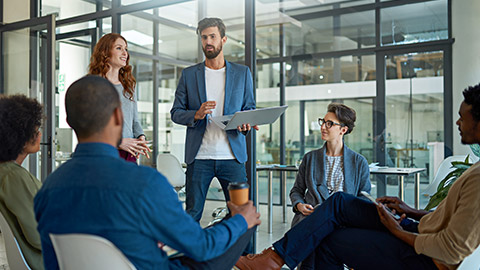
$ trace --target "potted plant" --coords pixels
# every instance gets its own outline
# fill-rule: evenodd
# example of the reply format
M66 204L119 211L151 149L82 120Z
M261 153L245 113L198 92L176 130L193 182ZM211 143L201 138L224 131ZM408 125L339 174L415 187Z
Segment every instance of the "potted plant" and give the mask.
M469 168L474 164L469 162L469 154L466 158L464 161L455 161L451 162L453 170L439 183L436 193L432 195L425 209L428 211L436 207L447 195L450 188L457 179ZM476 144L470 146L472 152L478 157L480 157L480 145Z

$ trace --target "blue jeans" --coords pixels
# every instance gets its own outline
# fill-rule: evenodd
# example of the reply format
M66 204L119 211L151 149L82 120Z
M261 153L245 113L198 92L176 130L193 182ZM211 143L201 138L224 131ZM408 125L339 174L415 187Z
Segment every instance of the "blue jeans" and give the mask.
M186 212L193 217L193 219L199 222L202 216L205 201L209 186L213 178L217 177L221 185L226 201L230 199L229 194L227 189L229 182L247 182L246 175L245 165L235 160L201 160L197 159L192 163L187 165L186 178Z
M355 269L437 269L431 258L424 255L418 255L413 248L391 234L383 225L379 219L376 207L373 203L342 192L337 192L318 207L315 211L286 233L284 237L274 244L275 251L284 259L286 264L292 269L311 254L315 254L314 257L316 269L336 269L343 270L343 263Z

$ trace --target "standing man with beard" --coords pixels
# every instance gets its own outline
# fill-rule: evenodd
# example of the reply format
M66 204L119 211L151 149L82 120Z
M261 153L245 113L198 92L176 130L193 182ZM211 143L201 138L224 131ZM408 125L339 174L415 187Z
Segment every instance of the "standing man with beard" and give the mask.
M207 192L213 177L217 177L223 189L226 201L230 200L227 188L229 182L246 182L245 162L247 161L246 144L246 135L251 128L247 122L235 130L222 130L209 119L214 116L231 115L238 111L255 109L255 102L253 94L253 84L250 70L245 66L226 61L223 52L223 46L227 40L225 33L226 28L222 20L218 18L204 18L198 23L197 32L200 36L205 57L205 62L183 69L175 95L175 101L170 112L172 121L178 124L187 126L187 131L185 147L185 160L187 164L186 181L186 210L197 222L201 219ZM258 130L258 126L252 127Z

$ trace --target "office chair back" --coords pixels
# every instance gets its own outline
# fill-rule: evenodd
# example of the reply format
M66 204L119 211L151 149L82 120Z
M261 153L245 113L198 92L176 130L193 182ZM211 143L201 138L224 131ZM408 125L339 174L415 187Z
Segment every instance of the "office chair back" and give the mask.
M100 236L84 234L50 234L50 238L52 242L55 252L60 270L82 270L86 269L93 270L115 269L118 270L135 270L136 268L114 244L108 240Z
M4 213L0 213L0 226L2 234L4 238L7 257L8 264L10 269L21 270L29 270L31 269L26 261L15 237L3 214Z
M157 157L156 163L157 165L157 170L165 176L173 187L177 190L185 186L185 173L180 162L174 155L167 153L160 153Z
M455 156L450 156L444 159L439 166L437 171L433 180L426 188L423 192L422 194L426 197L431 197L437 190L437 188L439 184L450 172L454 170L451 163L453 161L464 161L466 157L466 155L457 155Z

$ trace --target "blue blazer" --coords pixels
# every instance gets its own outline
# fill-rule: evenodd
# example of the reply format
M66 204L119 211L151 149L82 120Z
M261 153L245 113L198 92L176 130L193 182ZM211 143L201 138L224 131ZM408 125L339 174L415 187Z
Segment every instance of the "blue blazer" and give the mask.
M178 124L187 125L187 130L185 148L185 162L190 165L194 160L201 145L203 137L207 124L207 118L194 122L194 116L196 111L200 108L201 104L207 101L206 95L205 76L205 63L203 62L196 65L184 69L176 90L174 103L170 112L172 121ZM249 68L245 66L226 61L226 80L225 84L224 115L230 115L240 111L255 109L255 102L253 92L253 83L251 74ZM247 161L246 142L245 135L237 130L226 130L229 143L234 155L238 162L243 163Z
M290 192L290 197L295 215L292 221L292 227L299 223L305 216L301 213L295 207L297 203L307 203L313 206L323 203L330 195L327 187L326 178L326 144L321 148L310 152L304 155L303 159L298 172L294 185ZM369 167L366 158L350 149L344 144L343 150L344 174L344 180L343 191L358 197L363 197L360 192L363 191L370 193L371 188Z

